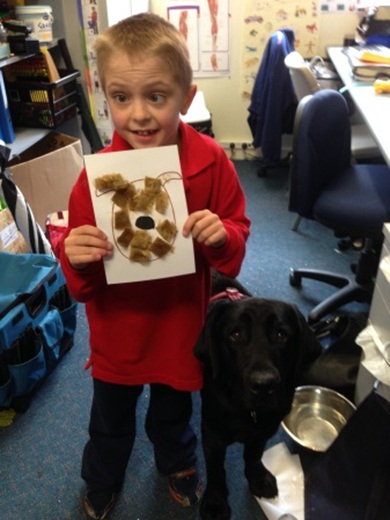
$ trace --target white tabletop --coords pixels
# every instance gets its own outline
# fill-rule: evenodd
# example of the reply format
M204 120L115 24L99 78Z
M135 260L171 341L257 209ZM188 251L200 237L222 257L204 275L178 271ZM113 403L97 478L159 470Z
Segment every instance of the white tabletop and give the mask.
M390 167L390 94L375 94L373 86L354 86L349 89L352 98L362 115L381 151L385 160Z
M375 94L372 82L362 81L357 80L353 77L347 56L343 52L343 47L331 47L327 49L328 55L340 77L347 89L371 132L381 151L385 160L390 168L390 93Z

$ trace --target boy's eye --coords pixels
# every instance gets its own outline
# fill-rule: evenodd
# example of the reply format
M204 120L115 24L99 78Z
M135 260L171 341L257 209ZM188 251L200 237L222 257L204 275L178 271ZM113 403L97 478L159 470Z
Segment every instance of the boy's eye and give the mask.
M165 96L162 94L153 94L150 96L150 100L154 103L161 103L165 100Z
M122 94L117 94L112 97L119 103L123 103L126 102L128 98L124 95Z

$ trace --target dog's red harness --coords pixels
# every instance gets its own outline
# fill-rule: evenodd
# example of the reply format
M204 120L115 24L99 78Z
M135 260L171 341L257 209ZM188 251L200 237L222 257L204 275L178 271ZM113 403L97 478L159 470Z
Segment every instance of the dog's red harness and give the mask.
M219 300L226 298L228 298L230 301L239 300L246 297L236 289L237 288L231 287L227 287L226 290L216 294L211 297L210 298L209 302L212 303Z

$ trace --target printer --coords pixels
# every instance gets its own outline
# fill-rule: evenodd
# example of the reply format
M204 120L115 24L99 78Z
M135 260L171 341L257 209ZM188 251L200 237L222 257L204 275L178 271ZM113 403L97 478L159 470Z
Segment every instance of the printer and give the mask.
M361 21L357 28L357 34L362 41L367 45L383 45L390 48L390 5L380 5L368 9L366 15Z

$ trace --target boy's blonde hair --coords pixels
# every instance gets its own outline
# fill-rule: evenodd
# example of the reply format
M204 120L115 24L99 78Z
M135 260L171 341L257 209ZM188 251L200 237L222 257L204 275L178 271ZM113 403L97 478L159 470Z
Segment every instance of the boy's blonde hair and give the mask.
M176 82L187 92L192 83L192 72L187 45L180 32L170 23L161 17L151 13L142 13L122 20L105 31L96 41L95 47L98 75L103 88L105 84L105 66L112 52L119 50L126 53L129 57L150 56L160 57L169 67Z

